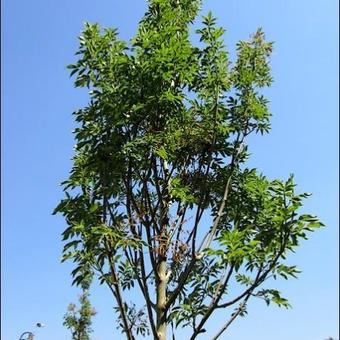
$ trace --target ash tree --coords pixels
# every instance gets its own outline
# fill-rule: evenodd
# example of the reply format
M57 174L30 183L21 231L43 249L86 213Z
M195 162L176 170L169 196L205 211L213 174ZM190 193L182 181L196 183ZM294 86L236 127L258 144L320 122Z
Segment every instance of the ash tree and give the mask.
M73 340L90 340L90 335L93 331L91 327L92 323L92 317L98 313L93 309L89 299L90 293L90 285L92 280L90 276L89 278L88 272L84 274L88 277L85 279L85 275L80 285L83 293L79 296L79 300L80 306L78 307L73 303L68 304L67 312L64 316L64 320L63 325L71 331L72 337Z
M252 134L263 134L269 132L271 114L268 109L268 101L261 93L261 89L271 85L269 58L274 44L266 41L261 28L248 40L237 43L237 59L231 64L223 39L224 29L217 26L215 17L209 12L195 27L200 27L192 34L200 41L193 45L190 32L201 5L199 0L149 0L147 11L139 24L136 35L128 42L120 40L116 29L102 29L96 24L86 24L81 36L76 63L68 65L77 87L89 89L89 104L74 113L77 126L74 132L76 141L72 171L63 185L66 196L54 211L64 215L68 226L63 233L64 246L63 259L73 261L76 267L72 274L75 284L81 284L85 276L84 269L89 268L112 293L119 327L124 337L131 340L145 336L163 340L171 335L173 340L183 327L192 331L190 339L207 338L206 324L218 310L231 317L211 339L217 339L237 317L247 314L247 302L251 297L286 307L290 304L277 290L267 286L269 279L296 277L299 271L296 266L287 264L285 258L312 231L322 225L315 216L297 212L309 194L296 192L292 175L285 180L270 180L256 170L245 167L249 156L247 138Z

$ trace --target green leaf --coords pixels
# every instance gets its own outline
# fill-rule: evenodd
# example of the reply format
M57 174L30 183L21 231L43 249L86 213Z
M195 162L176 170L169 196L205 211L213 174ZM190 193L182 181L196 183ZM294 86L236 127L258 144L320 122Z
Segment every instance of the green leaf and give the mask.
M165 160L167 160L167 153L164 147L162 145L160 148L156 150L156 154L160 157Z

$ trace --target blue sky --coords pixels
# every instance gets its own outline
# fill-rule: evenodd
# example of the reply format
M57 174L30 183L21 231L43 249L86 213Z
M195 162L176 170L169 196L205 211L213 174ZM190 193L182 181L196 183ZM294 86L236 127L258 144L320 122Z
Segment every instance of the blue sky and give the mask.
M62 196L61 188L57 185L67 177L71 164L73 140L71 130L75 127L70 113L86 104L86 92L74 88L65 66L73 61L83 21L98 22L102 25L119 28L121 38L128 39L133 35L146 6L143 0L108 1L72 0L33 0L29 1L3 0L2 5L2 172L2 300L2 339L16 340L24 330L34 330L33 325L40 320L48 325L36 331L36 339L55 340L70 340L70 334L62 325L62 317L69 302L76 301L79 290L71 286L71 264L59 264L62 246L60 235L64 226L63 218L50 215L52 210ZM251 140L250 149L252 156L249 166L256 167L271 178L285 178L293 172L300 191L312 192L313 196L306 202L305 210L317 214L328 227L310 236L290 259L291 264L297 264L303 271L298 280L277 282L277 285L294 307L290 310L268 307L260 301L251 303L248 317L236 321L222 339L245 340L323 340L329 336L338 337L338 162L338 4L336 0L253 0L206 0L203 12L210 8L218 18L219 24L227 29L225 41L233 57L237 41L247 38L261 25L269 40L275 41L275 49L272 59L274 85L265 93L270 98L273 115L271 133L265 137L257 136ZM115 328L110 295L105 288L94 286L91 300L99 313L94 321L93 340L121 339L114 336ZM215 318L209 329L218 329L220 320Z

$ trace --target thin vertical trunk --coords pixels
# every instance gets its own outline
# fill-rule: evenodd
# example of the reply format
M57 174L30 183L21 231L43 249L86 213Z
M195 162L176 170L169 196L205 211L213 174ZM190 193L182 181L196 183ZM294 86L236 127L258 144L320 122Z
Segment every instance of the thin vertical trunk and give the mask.
M167 284L169 279L167 271L167 261L168 239L167 231L169 222L169 190L170 182L168 176L168 165L166 161L162 162L164 174L164 179L168 181L159 193L160 205L160 211L161 223L160 227L159 252L157 267L156 284L156 303L157 325L157 340L166 340L167 332L167 317L166 313L167 293ZM156 176L157 174L157 168L156 170Z
M157 287L156 288L157 302L156 307L157 305L157 332L158 340L166 340L167 326L167 322L166 313L165 309L167 296L166 297L167 282L168 280L166 272L167 268L166 267L166 259L164 256L160 256L158 267L158 278L156 283Z

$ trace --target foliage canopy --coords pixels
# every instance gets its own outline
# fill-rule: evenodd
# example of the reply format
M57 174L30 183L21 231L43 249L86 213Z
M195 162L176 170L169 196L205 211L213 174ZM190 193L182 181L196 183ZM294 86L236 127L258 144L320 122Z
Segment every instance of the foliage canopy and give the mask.
M89 293L90 283L90 278L83 280L81 284L82 292L79 299L80 306L77 308L76 304L70 303L67 309L67 312L64 316L64 320L63 325L67 327L71 331L73 340L90 340L90 334L92 331L91 324L92 326L92 316L96 315L96 311L92 307L89 299L90 291Z
M184 327L192 327L191 340L201 335L208 320L215 311L227 308L232 316L213 339L219 337L235 318L246 313L246 303L251 296L286 307L290 304L276 289L261 288L269 277L297 277L298 268L285 264L285 256L299 245L299 240L307 238L307 233L322 225L315 216L297 212L308 194L296 194L293 176L284 181L271 181L255 169L246 168L246 162L249 157L247 137L252 134L264 134L270 130L270 114L267 100L259 91L272 83L269 60L274 45L266 40L260 28L249 40L237 43L237 60L231 64L223 39L224 30L218 27L212 13L206 14L196 32L200 42L195 45L190 39L190 30L202 4L197 0L150 0L147 12L139 24L137 35L129 43L120 40L116 29L101 29L99 25L86 23L77 53L78 61L68 66L75 79L75 86L88 88L90 97L89 104L73 114L78 125L74 132L77 143L70 176L63 184L66 196L54 211L65 215L67 227L63 233L64 247L64 260L70 259L75 262L74 283L81 284L87 271L97 273L101 282L107 285L115 297L119 326L127 339L152 334L154 339L165 340L171 326L172 334ZM130 290L140 294L140 305L130 304L125 293ZM239 286L236 294L232 288Z

